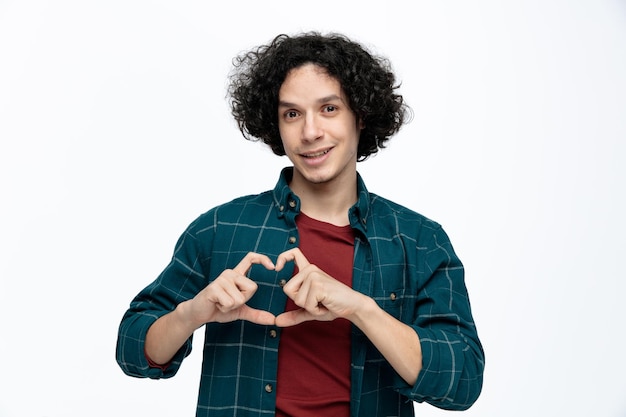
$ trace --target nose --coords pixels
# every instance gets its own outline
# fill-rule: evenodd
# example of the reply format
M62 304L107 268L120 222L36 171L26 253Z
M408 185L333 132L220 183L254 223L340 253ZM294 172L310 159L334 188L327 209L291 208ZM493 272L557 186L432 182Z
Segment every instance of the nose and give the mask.
M320 122L315 115L310 114L305 117L304 122L302 133L302 137L304 141L314 141L322 136L323 130Z

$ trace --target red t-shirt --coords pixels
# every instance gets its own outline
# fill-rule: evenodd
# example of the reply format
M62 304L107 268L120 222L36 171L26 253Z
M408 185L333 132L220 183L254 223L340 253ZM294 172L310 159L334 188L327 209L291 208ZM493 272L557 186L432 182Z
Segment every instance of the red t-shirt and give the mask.
M350 343L351 323L344 319L337 319L331 322L311 321L283 329L279 347L278 362L276 417L294 416L299 417L348 417L350 413L350 372L351 354ZM350 226L340 227L313 219L301 213L296 219L300 238L299 248L307 259L329 275L351 287L352 283L354 245L354 232ZM288 300L285 311L298 308L292 300Z

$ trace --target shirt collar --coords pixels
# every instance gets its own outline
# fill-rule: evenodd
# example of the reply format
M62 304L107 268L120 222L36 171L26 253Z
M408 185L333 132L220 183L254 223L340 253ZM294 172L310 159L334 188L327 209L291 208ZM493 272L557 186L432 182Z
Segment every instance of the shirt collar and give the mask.
M286 167L281 172L277 183L273 191L274 202L277 211L278 217L283 217L289 213L293 213L289 218L294 218L300 212L300 198L288 187L293 174L293 167ZM361 176L357 172L357 192L358 200L349 210L349 220L352 227L366 235L370 204L370 195Z

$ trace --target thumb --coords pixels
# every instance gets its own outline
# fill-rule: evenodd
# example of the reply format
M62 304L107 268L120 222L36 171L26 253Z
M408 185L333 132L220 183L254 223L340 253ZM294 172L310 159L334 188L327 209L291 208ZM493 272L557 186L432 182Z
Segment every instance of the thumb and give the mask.
M282 313L275 318L275 325L279 327L288 327L292 326L297 325L306 321L313 320L314 318L310 313L303 309L297 309Z
M274 325L276 318L273 314L267 311L252 308L245 304L240 307L239 312L239 319L248 321L256 324L263 325Z

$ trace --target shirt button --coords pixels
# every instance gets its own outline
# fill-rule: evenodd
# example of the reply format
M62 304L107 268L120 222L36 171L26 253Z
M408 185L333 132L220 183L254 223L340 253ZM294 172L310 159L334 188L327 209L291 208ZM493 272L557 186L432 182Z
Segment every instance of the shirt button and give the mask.
M289 203L288 203L291 208L295 208L296 206L296 202L294 200L290 200Z
M396 293L391 293L390 296L390 300L392 301L394 301L398 298L397 297Z
M289 243L294 244L296 241L296 237L292 236L290 238L289 236L289 240L288 238Z
M287 281L285 279L281 279L279 282L280 287L284 287L286 285Z
M266 384L265 386L265 390L267 393L271 393L273 392L273 388L272 384Z
M269 333L269 336L272 338L276 338L277 336L277 331L275 329L271 329Z

